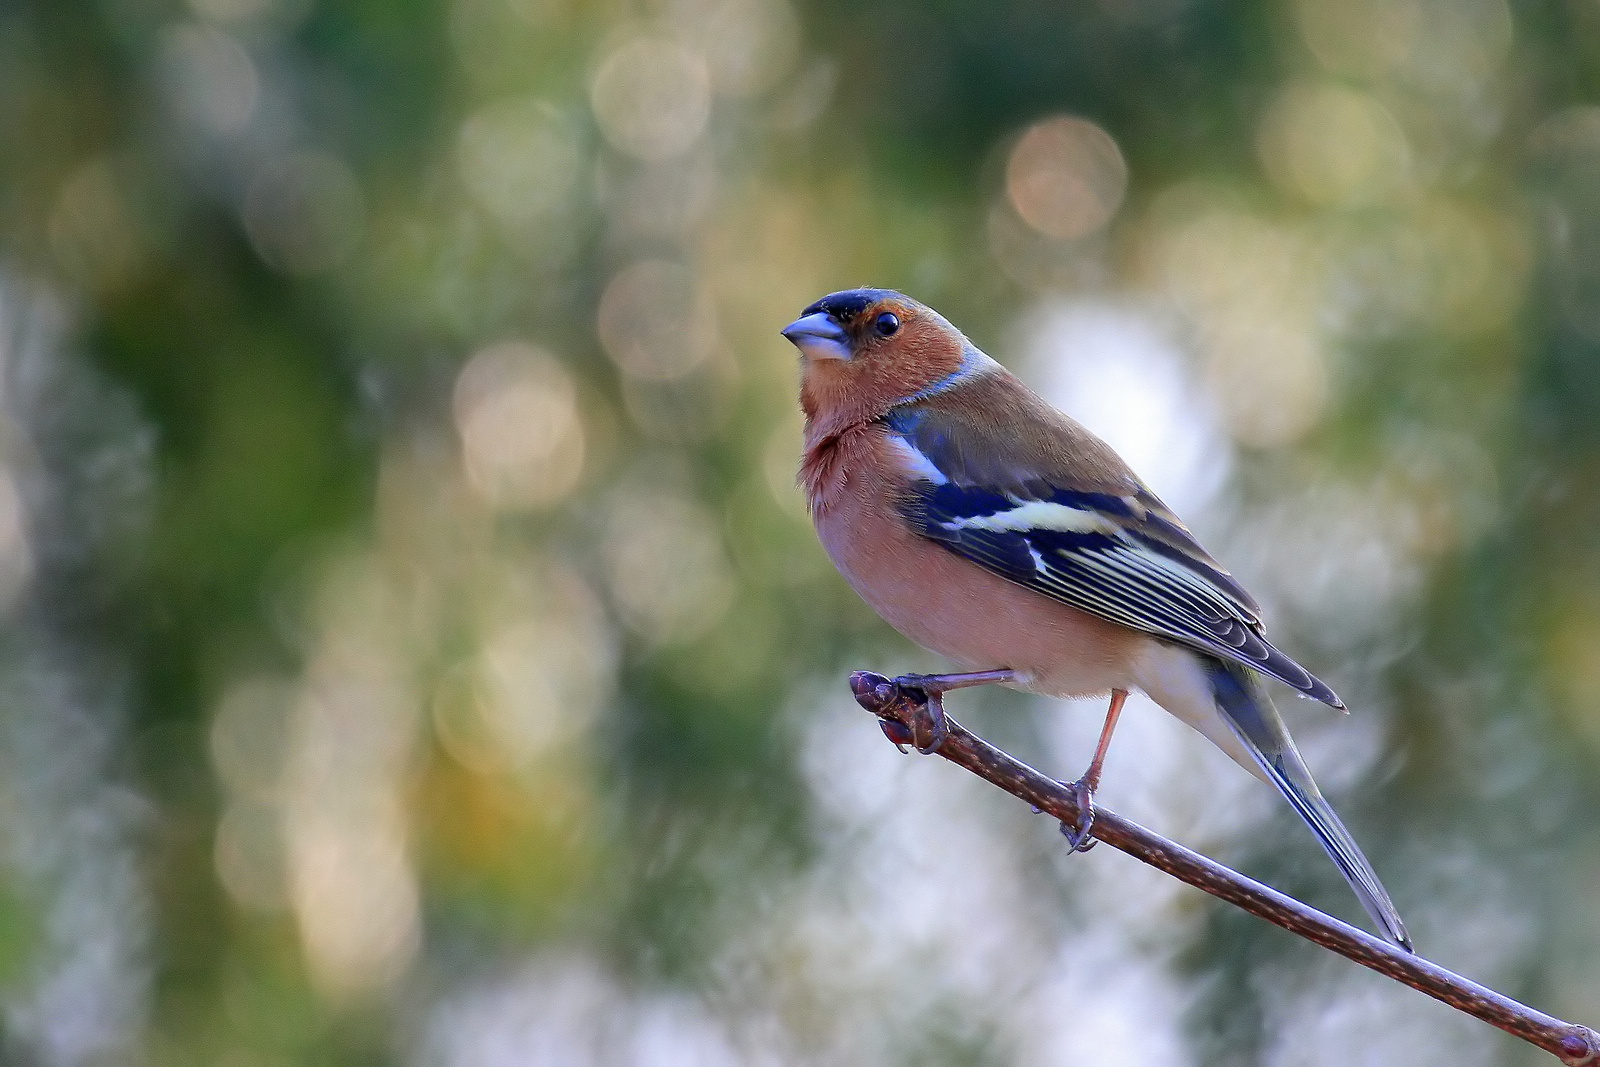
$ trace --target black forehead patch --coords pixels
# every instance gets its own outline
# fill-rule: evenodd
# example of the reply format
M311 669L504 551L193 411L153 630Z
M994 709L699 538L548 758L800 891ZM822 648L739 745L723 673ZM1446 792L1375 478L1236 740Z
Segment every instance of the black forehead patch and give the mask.
M804 309L802 315L825 313L841 323L847 323L864 313L868 308L885 299L891 298L905 300L902 294L892 290L883 289L861 288L832 293Z

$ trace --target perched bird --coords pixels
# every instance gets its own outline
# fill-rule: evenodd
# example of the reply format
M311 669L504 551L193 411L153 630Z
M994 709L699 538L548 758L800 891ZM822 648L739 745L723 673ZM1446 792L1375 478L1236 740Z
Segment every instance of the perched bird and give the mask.
M1411 949L1404 925L1369 862L1320 792L1258 676L1267 674L1339 709L1344 707L1331 689L1266 640L1257 603L1105 442L1040 398L933 310L893 290L857 289L824 296L781 332L802 354L801 402L806 419L801 480L823 548L857 593L903 635L955 662L965 673L901 678L926 693L936 726L942 729L941 693L962 686L993 683L1060 698L1109 693L1110 707L1094 760L1076 786L1086 821L1067 832L1075 848L1086 847L1091 797L1126 693L1137 688L1279 790L1314 832L1386 939Z

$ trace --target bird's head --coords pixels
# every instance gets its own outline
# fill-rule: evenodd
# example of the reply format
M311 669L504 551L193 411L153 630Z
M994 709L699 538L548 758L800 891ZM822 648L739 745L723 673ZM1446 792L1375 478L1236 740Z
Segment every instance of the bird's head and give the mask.
M894 405L958 374L980 354L960 332L934 310L898 292L880 289L855 289L833 293L810 305L782 333L802 354L801 402L809 419L848 424L878 417Z

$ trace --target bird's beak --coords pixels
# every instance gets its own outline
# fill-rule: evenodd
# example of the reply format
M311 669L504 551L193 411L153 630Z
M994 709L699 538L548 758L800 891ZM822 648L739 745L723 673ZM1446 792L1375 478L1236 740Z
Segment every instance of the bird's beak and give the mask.
M782 335L797 347L809 359L832 359L848 361L852 355L847 334L839 324L827 313L819 312L799 318L781 331Z

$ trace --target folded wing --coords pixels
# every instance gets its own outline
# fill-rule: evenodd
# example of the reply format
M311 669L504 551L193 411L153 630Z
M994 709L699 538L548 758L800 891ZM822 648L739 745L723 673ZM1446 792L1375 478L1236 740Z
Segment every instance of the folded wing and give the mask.
M928 419L903 420L888 423L895 445L908 457L908 468L917 472L900 510L916 532L1017 583L1097 616L1233 661L1278 678L1307 695L1340 708L1344 707L1332 690L1265 639L1255 602L1155 496L1129 475L1122 492L1066 487L1037 474L1003 484L980 484L947 433L927 442Z

